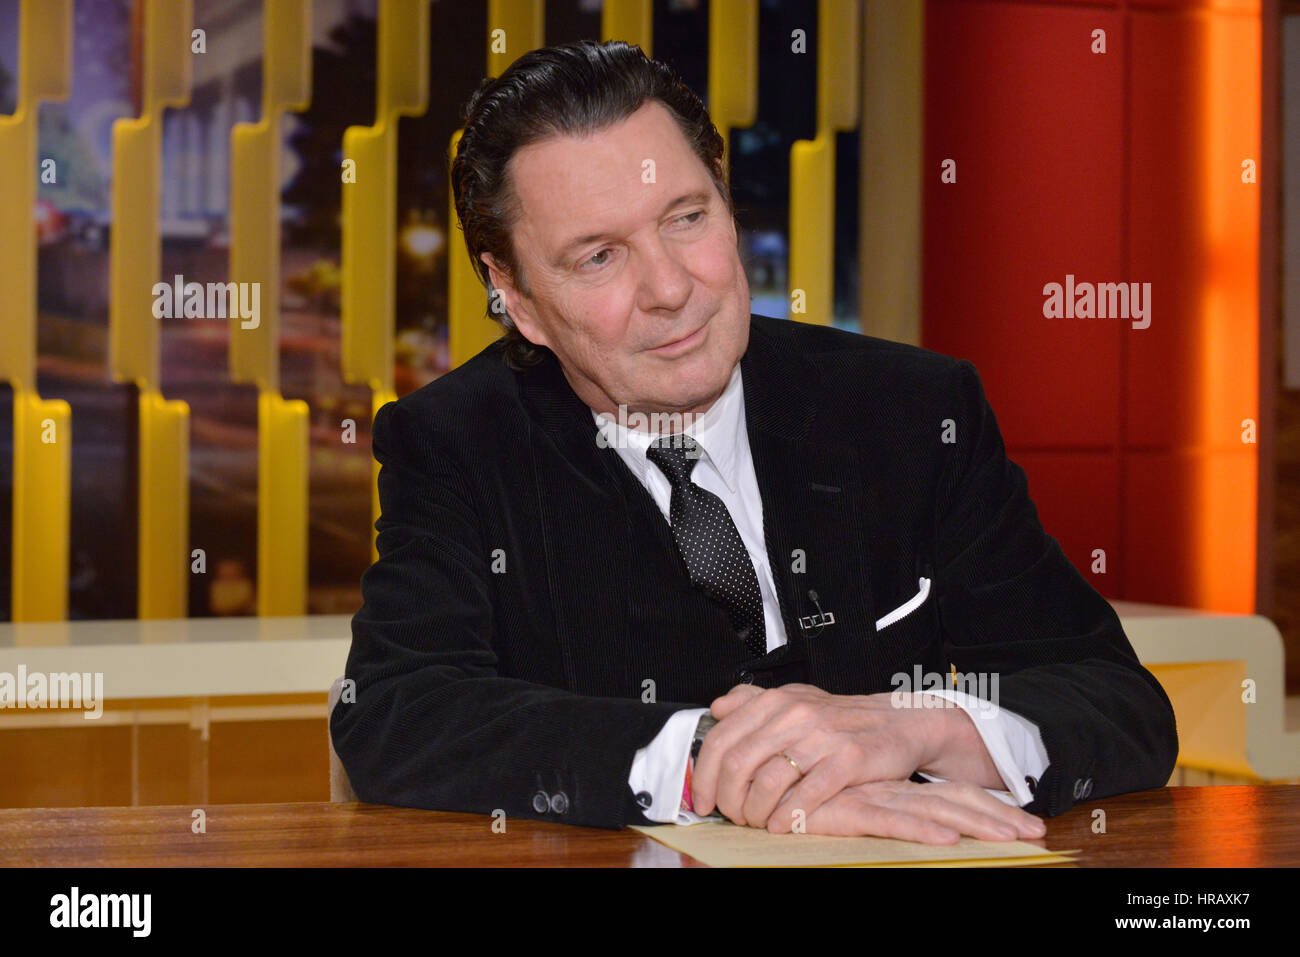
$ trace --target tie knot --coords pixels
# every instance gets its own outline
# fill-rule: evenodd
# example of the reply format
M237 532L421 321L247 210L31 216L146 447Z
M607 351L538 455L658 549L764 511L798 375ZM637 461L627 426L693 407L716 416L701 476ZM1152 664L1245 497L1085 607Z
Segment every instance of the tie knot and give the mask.
M704 449L692 437L681 432L657 440L646 450L647 459L659 467L674 488L688 483L691 472L700 458Z

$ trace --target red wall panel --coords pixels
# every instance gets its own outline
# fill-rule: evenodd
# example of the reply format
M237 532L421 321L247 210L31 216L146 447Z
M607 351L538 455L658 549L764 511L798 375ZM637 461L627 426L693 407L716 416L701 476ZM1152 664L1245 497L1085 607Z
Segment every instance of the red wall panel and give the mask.
M1118 110L1123 62L1118 52L1099 57L1089 52L1089 30L1098 23L1118 36L1120 20L1116 14L1009 3L934 2L927 9L926 38L923 342L928 348L976 361L1004 432L1020 446L1044 449L1115 447L1118 436L1119 341L1115 322L1043 318L1044 284L1065 281L1068 272L1089 280L1118 278L1121 262L1122 112ZM938 181L942 162L956 160L956 183Z
M1258 193L1240 177L1242 161L1259 155L1260 68L1258 0L1154 0L1113 4L930 1L926 11L922 342L927 347L976 362L1013 458L1025 468L1044 525L1088 579L1108 597L1241 611L1253 611L1256 447L1241 441L1243 419L1258 418ZM1077 282L1150 282L1150 327L1136 329L1129 318L1050 318L1043 316L1044 284L1066 282L1067 273ZM1093 548L1106 549L1107 575L1091 573ZM941 182L942 163L956 160L957 182ZM1106 53L1091 51L1095 29L1106 31Z

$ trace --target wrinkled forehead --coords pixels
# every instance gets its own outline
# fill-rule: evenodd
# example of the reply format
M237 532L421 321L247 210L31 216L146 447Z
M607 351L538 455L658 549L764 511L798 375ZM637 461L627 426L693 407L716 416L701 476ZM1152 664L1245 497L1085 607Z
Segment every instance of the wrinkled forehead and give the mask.
M583 136L554 135L522 147L511 159L507 169L516 208L516 229L523 227L534 240L546 246L546 254L560 250L574 236L590 229L617 231L618 227L659 213L663 203L673 195L712 186L708 173L665 108L652 100L622 122Z

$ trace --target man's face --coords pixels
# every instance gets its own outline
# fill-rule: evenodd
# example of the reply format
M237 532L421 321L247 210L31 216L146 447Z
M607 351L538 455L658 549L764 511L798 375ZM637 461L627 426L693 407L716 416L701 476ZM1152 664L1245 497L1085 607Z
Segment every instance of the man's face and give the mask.
M510 180L522 206L512 241L532 294L525 298L485 252L483 259L510 315L525 339L553 350L574 390L594 410L615 415L621 403L631 411L704 412L721 393L747 346L750 319L748 283L738 256L735 224L708 173L665 108L653 99L619 124L584 138L556 136L521 149L510 162Z

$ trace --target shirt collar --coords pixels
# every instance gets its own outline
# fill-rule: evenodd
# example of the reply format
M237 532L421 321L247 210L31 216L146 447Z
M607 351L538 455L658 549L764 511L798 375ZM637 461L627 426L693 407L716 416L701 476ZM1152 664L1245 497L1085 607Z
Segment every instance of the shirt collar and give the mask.
M736 493L739 486L739 449L744 436L744 394L740 362L737 363L722 394L704 414L695 418L684 431L698 441L703 451L703 457L709 460L732 493ZM639 429L629 429L615 419L591 410L598 428L605 436L606 443L617 450L635 450L635 454L623 456L632 466L639 480L644 483L646 470L651 466L644 453L660 435Z

